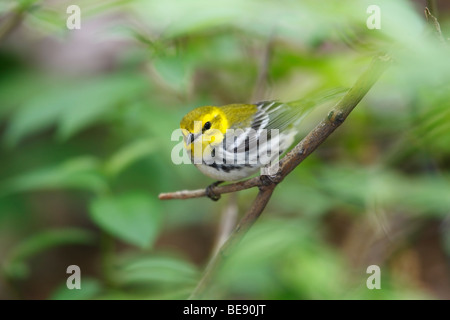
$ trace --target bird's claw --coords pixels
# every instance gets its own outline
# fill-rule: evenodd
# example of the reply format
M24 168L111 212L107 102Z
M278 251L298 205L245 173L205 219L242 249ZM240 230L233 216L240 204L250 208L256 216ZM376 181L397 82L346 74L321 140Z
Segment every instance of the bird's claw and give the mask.
M270 184L275 184L276 182L274 178L275 177L273 177L269 175L261 175L260 177L261 183L265 186L272 185Z
M211 184L207 187L206 188L205 192L207 197L214 201L218 201L221 197L221 195L220 194L216 194L213 190L213 188L217 186L223 182L224 181L218 181L216 182Z

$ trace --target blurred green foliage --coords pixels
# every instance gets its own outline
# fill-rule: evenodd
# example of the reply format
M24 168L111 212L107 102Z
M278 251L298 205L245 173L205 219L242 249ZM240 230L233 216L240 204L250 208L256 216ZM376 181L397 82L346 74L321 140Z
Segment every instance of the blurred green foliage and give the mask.
M423 15L424 2L416 1L308 1L241 0L215 1L77 1L82 13L81 30L66 29L68 1L32 1L5 1L0 4L0 298L107 299L185 299L192 291L211 252L219 218L227 199L214 204L208 199L162 202L156 196L161 192L203 187L212 182L190 165L173 165L170 152L177 142L169 138L184 114L196 106L271 99L292 100L327 88L351 86L376 53L389 51L395 62L341 127L323 145L279 185L263 215L223 267L210 292L210 298L289 299L367 299L448 298L450 241L448 215L450 208L450 72L449 47L439 42ZM82 290L67 290L65 266L78 263L82 271ZM366 289L366 267L372 263L382 267L382 290ZM369 30L366 26L368 5L381 7L381 30ZM301 133L306 134L330 110L328 106L316 109L304 122ZM439 2L441 28L445 38L450 35L450 7ZM270 51L263 97L255 94L266 51ZM239 193L239 212L246 211L255 195L254 189ZM435 226L433 242L424 236L429 225ZM48 277L45 286L32 281L37 277ZM67 249L73 259L65 257L57 248ZM430 249L436 259L423 255ZM439 278L445 289L431 279Z

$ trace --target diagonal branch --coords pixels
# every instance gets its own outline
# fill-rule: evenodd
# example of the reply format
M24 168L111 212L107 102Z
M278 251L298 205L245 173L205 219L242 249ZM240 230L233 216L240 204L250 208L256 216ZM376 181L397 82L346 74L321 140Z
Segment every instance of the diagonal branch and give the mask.
M197 299L204 298L214 277L222 264L222 262L233 250L253 224L261 214L271 197L276 185L280 182L323 142L336 128L340 126L350 113L366 94L381 75L390 63L391 59L388 55L381 55L374 58L370 66L359 78L354 85L325 118L298 144L280 161L280 168L276 175L270 177L265 179L258 177L227 185L214 188L214 193L219 194L233 192L257 186L259 187L259 192L255 200L238 225L228 239L209 262L201 279L189 298L190 299ZM192 191L181 191L173 193L160 195L159 199L184 199L205 196L205 190L196 190Z

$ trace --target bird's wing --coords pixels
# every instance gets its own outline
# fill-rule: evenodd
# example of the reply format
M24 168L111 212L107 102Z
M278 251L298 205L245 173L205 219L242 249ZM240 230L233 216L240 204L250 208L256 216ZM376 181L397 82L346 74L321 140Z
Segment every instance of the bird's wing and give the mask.
M257 157L257 153L261 151L261 145L260 140L263 135L268 143L272 138L272 134L271 130L277 129L280 146L280 151L285 151L293 141L297 130L297 126L304 117L315 107L342 96L348 90L339 88L317 93L311 97L286 103L275 101L263 101L255 104L257 111L254 115L250 125L243 129L239 129L235 130L233 135L226 136L222 144L223 150L228 156L252 158ZM259 151L255 148L259 142Z
M278 101L264 101L256 104L258 109L257 114L256 112L251 128L259 132L264 129L270 130L273 129L277 129L281 132L283 131L292 124L297 121L300 116L305 113L304 110L300 110L300 108L295 108L286 103L282 103Z

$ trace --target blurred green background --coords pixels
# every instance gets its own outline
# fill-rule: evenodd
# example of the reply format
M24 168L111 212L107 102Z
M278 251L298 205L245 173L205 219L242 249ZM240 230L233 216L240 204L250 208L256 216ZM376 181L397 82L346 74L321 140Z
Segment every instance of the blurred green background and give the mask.
M390 52L395 62L336 132L278 186L264 213L213 281L209 299L450 299L450 160L450 47L440 41L422 13L428 1L277 1L273 0L183 1L73 1L5 0L0 5L0 299L185 299L190 294L213 250L228 196L215 203L207 199L159 201L159 192L202 188L213 182L191 165L173 165L170 152L179 141L171 141L171 134L185 114L196 106L254 102L265 99L293 100L315 91L339 87L350 87L378 52ZM440 21L444 38L450 36L450 2L429 1ZM66 8L73 3L81 7L81 30L68 30ZM66 289L67 266L78 265L81 269L81 290ZM381 290L369 290L366 286L368 265L381 267ZM302 124L303 136L325 116L331 105L316 109ZM366 25L368 5L380 6L381 30L369 30ZM239 216L250 206L257 190L238 193Z

